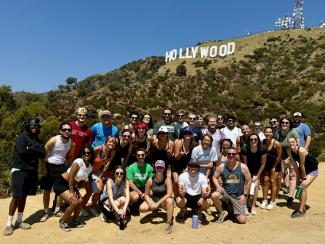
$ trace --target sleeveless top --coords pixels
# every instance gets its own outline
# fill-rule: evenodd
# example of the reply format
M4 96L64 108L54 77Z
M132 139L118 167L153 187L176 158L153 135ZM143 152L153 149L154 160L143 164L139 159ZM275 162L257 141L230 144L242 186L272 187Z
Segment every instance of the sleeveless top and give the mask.
M78 158L73 162L76 162L77 163L79 167L78 171L74 177L75 182L86 181L88 180L88 177L92 171L92 165L90 165L89 163L88 168L85 164L82 158ZM71 167L66 171L69 173L70 173Z
M276 156L275 141L277 140L274 140L272 146L272 148L271 149L267 151L267 155L266 162L264 170L266 171L270 171L275 163L275 162L277 155ZM263 144L268 148L266 145L266 140L263 140ZM277 167L278 169L278 165L279 165L278 163Z
M70 148L71 144L71 138L69 138L68 142L64 144L61 140L61 135L58 135L54 138L56 138L56 141L54 146L52 150L49 151L47 162L51 164L60 165L61 165L65 164L66 156L66 155Z
M171 159L168 155L168 154L167 150L169 149L169 141L167 145L167 149L161 149L158 148L158 144L157 146L153 146L151 153L151 157L150 158L151 162L148 162L149 164L154 165L154 163L158 160L162 160L164 161L166 165L165 167L167 168L167 166L171 163Z
M154 202L156 202L160 199L167 194L166 177L166 175L163 180L159 183L156 182L154 176L152 179L152 188L151 186L152 194L152 198Z
M232 170L230 170L227 166L227 164L224 165L224 167L223 171L221 175L223 183L223 185L222 186L229 196L236 197L236 198L240 196L244 193L244 189L245 179L241 169L241 164L239 161L237 167Z
M105 153L105 146L103 145L101 145L101 150L95 157L95 158L93 162L93 172L96 172L102 168L103 168L110 156L110 154L108 154L105 156L104 157Z
M192 151L195 146L195 143L193 143L194 139L192 137L189 148L189 152L188 153L183 155L177 160L175 158L175 161L173 163L173 171L181 172L185 170L186 169L189 162L191 158ZM181 152L184 152L185 154L184 148L183 139L181 139Z
M309 154L308 153L305 157L305 167L306 175L310 174L309 173L318 169L318 160L316 158ZM299 163L299 168L300 166L300 158L298 152L300 147L298 147L297 153L296 153L291 150L291 154L293 159Z
M126 182L125 178L124 181L123 179L119 186L116 186L116 185L113 179L110 179L113 196L114 201L115 200L121 197L121 196L125 196L125 192Z

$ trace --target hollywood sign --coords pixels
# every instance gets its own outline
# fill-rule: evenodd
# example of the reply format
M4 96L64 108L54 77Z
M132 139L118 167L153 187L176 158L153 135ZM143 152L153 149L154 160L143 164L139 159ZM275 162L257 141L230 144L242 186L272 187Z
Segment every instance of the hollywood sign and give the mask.
M202 58L208 58L206 57L214 58L218 56L220 57L224 57L233 54L235 51L235 42L229 42L229 43L221 45L222 46L204 46L200 47L198 46L192 47L188 47L183 50L183 48L178 49L174 49L170 51L167 51L165 57L165 63L176 60L177 58L182 59L190 59L199 57Z

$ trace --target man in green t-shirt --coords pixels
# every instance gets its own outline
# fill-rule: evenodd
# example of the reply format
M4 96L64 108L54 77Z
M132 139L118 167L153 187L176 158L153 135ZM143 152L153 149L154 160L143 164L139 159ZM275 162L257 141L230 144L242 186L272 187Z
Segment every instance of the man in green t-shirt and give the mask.
M140 147L137 151L137 162L134 163L129 166L127 170L127 177L129 184L131 192L130 193L130 205L131 205L138 202L139 200L143 200L144 196L145 186L147 179L152 178L154 174L152 166L144 162L145 158L145 149Z

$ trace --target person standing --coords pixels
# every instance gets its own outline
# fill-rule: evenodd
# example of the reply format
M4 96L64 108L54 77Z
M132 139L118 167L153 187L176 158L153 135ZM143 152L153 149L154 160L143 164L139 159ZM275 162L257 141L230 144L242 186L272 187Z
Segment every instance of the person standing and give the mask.
M157 139L158 132L159 132L161 127L163 126L168 129L168 136L170 140L175 141L178 137L178 133L176 124L172 122L172 109L168 107L167 107L163 109L163 119L155 124L153 131L153 138L154 140Z
M45 161L42 161L40 173L43 176L41 180L41 189L44 190L43 194L43 198L44 212L42 217L39 221L44 222L49 218L50 211L49 207L50 199L50 193L56 179L61 176L61 174L66 171L70 164L65 161L69 151L69 160L73 161L72 160L74 153L74 149L73 144L71 138L71 133L72 129L71 125L67 122L62 122L59 127L59 134L49 139L45 146L46 152L46 157ZM54 214L60 217L60 205L61 201L56 201L56 206Z
M91 127L92 137L92 145L90 145L94 148L98 146L102 145L105 143L108 136L114 136L118 141L119 135L119 129L115 126L113 125L111 120L112 116L111 112L107 110L104 110L99 112L99 117L101 121L101 122L95 124Z
M210 116L208 119L208 127L202 131L203 135L205 134L209 134L212 136L213 140L212 146L216 149L217 152L221 151L220 150L220 143L222 136L221 132L217 127L217 117L215 116Z
M5 229L3 233L4 236L8 236L12 234L14 229L19 228L27 230L32 226L22 221L24 209L25 209L27 195L36 195L38 179L38 169L39 159L43 159L46 155L44 144L38 137L41 128L39 118L32 117L26 123L25 130L17 137L12 164L11 174L12 198L9 207L9 213ZM17 221L13 227L12 223L14 215L18 208Z
M293 120L294 122L292 127L298 131L300 146L304 147L307 151L309 147L311 142L311 132L309 126L306 124L301 122L302 120L302 114L299 112L295 112L293 115Z
M232 205L234 213L238 222L241 224L245 224L246 222L245 207L249 190L251 183L251 176L247 166L241 162L237 161L237 149L234 147L232 147L227 150L228 160L224 163L219 165L215 172L213 177L213 181L216 186L216 191L212 194L211 198L213 202L220 214L217 222L222 223L228 215L227 211L222 208L222 202L230 203ZM221 186L219 180L220 175L222 179L222 184Z
M236 141L237 137L242 135L242 134L241 130L237 127L235 126L236 122L236 117L232 115L231 115L227 117L226 127L222 128L221 131L222 135L222 139L227 138L232 140L234 147L236 147Z

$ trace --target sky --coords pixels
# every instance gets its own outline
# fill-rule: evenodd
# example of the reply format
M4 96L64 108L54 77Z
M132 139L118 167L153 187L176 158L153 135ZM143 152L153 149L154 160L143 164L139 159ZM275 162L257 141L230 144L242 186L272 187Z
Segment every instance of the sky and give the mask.
M132 61L152 56L165 56L166 51L174 49L194 46L198 42L242 37L248 32L253 33L274 30L274 21L278 18L287 14L291 15L295 4L295 0L274 0L270 1L256 0L165 0L161 1L145 0L121 0L117 1L101 0L0 0L0 85L10 85L13 91L44 92L56 89L69 77L76 77L79 81L93 75L106 73ZM325 21L325 0L304 0L304 7L305 27L318 26L321 20Z

